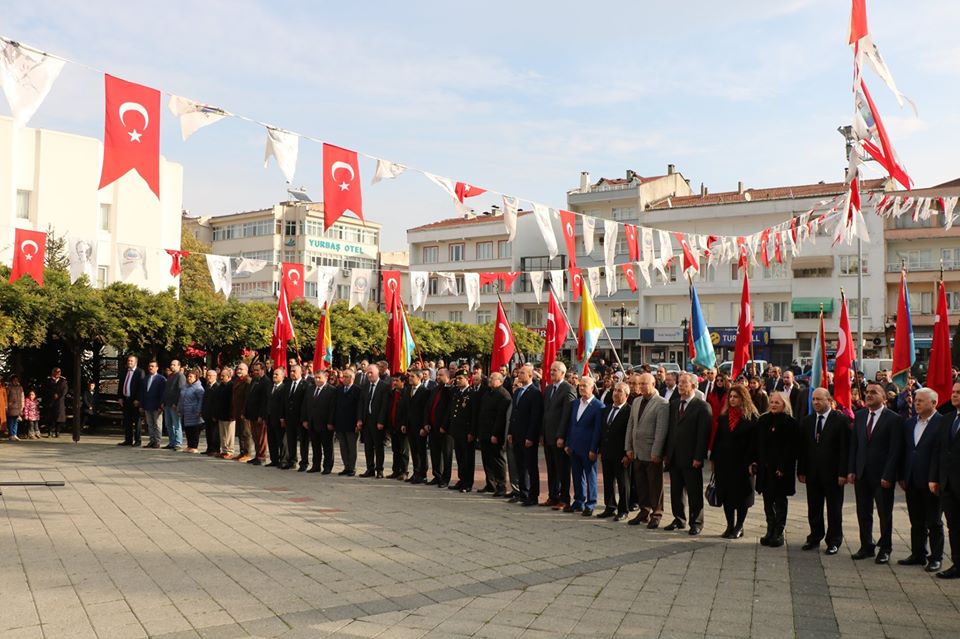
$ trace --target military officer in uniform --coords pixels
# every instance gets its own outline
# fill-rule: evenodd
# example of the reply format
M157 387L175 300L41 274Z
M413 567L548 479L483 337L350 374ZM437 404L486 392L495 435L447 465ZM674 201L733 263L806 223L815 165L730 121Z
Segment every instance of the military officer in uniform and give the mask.
M453 439L458 472L458 480L456 484L448 486L450 490L458 490L462 493L471 492L473 488L475 465L475 449L474 410L473 401L476 395L469 385L470 381L467 373L461 370L456 373L454 379L455 388L453 393L450 411L449 432Z

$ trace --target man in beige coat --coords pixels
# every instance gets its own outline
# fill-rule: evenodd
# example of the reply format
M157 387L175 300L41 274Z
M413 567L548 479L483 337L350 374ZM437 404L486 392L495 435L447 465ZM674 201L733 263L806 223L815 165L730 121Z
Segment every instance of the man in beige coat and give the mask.
M627 523L630 525L639 525L646 522L649 529L658 529L663 511L663 457L668 427L669 413L669 402L658 393L655 378L649 373L638 374L640 394L632 403L625 441L626 456L623 462L633 464L634 488L640 508L639 514Z

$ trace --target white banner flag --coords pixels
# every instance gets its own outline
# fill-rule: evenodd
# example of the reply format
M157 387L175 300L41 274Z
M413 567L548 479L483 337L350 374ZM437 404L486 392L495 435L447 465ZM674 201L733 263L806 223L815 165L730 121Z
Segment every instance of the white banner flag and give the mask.
M540 304L542 299L542 295L544 278L544 271L530 271L528 274L535 297L537 303Z
M456 278L456 274L452 272L437 272L436 274L439 280L439 284L438 295L458 295L458 292Z
M565 298L564 273L562 270L549 270L551 284L557 297L558 302L562 303Z
M121 281L127 282L140 283L145 282L148 276L147 267L147 259L145 247L125 244L117 244L117 254L120 277Z
M410 271L411 301L413 310L423 309L429 292L429 273L424 271Z
M268 262L264 260L241 257L239 263L233 273L235 276L255 274L267 266Z
M264 167L268 167L269 159L273 155L288 184L292 182L296 169L299 141L299 136L290 132L267 127L267 138L264 162Z
M42 53L26 50L22 45L0 40L0 83L10 107L15 125L22 127L26 125L46 97L64 65L64 61L56 59Z
M72 283L77 281L81 275L87 275L91 286L96 286L97 282L98 256L98 243L97 239L90 237L70 236L67 241L69 268Z
M600 267L595 266L586 268L587 276L590 286L590 290L595 293L593 294L600 295Z
M552 217L553 210L541 204L533 203L533 210L536 221L542 235L548 251L548 255L551 260L558 255L558 246L552 223Z
M649 267L652 263L655 256L653 232L653 229L648 227L640 227L640 234L641 238L640 245L640 263Z
M944 226L945 230L950 230L954 223L954 214L953 212L960 198L957 196L953 196L944 198L944 208L943 212L944 216Z
M649 264L642 262L638 262L638 268L643 279L647 288L651 286L651 281L650 268L651 264Z
M594 246L596 218L588 216L581 216L581 219L583 231L583 243L586 255L589 255L593 252Z
M503 195L503 222L508 235L508 241L512 242L515 238L518 212L519 208L519 199L511 196Z
M318 266L316 270L318 307L322 308L327 304L332 304L336 298L336 279L339 271L339 267L333 266Z
M660 254L659 256L662 264L666 265L669 260L673 257L672 244L669 232L664 230L658 230L660 249Z
M377 164L375 174L372 180L372 184L375 184L384 179L394 179L404 172L407 166L382 159L377 159Z
M619 225L616 221L610 220L604 220L604 258L605 264L608 269L613 268L616 257L616 247L618 239Z
M372 269L355 268L351 268L351 275L349 309L359 305L365 308L370 296L372 272Z
M206 259L209 271L215 292L222 292L228 299L231 293L232 287L231 258L226 256L214 255L207 254Z
M185 141L199 129L221 120L229 114L222 109L198 103L183 97L173 95L168 103L168 107L171 112L180 119L182 139Z
M467 298L468 310L476 310L480 305L479 296L480 296L479 273L475 272L467 272L463 274L464 280L464 286Z
M606 285L607 297L612 296L618 291L617 276L617 271L615 268L605 267L604 273L604 277Z
M455 183L452 179L424 172L425 176L434 183L442 188L452 199L455 207L459 213L471 217L474 215L472 209L461 201L456 194L456 187Z

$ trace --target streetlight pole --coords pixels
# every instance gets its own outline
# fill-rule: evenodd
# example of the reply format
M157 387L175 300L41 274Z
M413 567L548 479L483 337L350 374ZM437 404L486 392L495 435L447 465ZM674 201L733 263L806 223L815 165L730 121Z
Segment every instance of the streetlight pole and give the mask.
M681 322L682 332L682 337L683 347L682 345L683 360L681 363L681 372L688 370L686 369L688 360L687 348L688 340L687 336L688 326L688 321L685 317Z
M862 291L863 281L863 260L862 241L858 234L857 241L857 297L858 301L857 326L857 366L861 368L863 359L863 345L864 341L863 324L863 315L862 311L863 303ZM853 133L851 125L837 127L838 132L845 138L846 158L849 166L851 154L853 151ZM845 169L845 177L848 170L849 169Z
M624 303L621 303L621 306L619 310L620 320L620 350L622 354L624 350L624 328L625 316L626 312ZM623 372L626 373L626 371Z

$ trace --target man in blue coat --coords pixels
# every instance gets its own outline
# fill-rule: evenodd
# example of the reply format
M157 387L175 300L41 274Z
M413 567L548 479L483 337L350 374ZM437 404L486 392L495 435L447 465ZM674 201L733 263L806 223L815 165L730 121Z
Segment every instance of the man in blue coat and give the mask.
M595 379L584 375L578 384L579 400L572 405L565 441L565 451L569 455L573 481L574 497L572 504L564 508L564 512L581 512L584 517L592 516L597 500L597 469L596 465L601 435L604 404L594 396Z
M159 448L162 434L162 406L166 379L159 373L158 363L152 360L148 365L148 371L143 382L140 401L140 411L144 416L148 432L149 442L146 448Z

